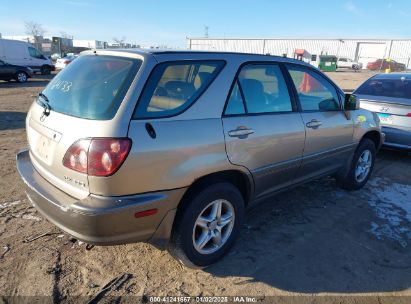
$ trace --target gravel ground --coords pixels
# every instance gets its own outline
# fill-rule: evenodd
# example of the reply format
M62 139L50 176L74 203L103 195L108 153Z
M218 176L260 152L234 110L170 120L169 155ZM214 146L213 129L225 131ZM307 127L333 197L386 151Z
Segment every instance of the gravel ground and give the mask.
M272 198L249 211L239 239L229 255L215 265L202 270L185 269L165 252L143 243L119 246L86 248L85 244L75 242L40 216L28 202L15 167L15 153L27 145L24 124L26 113L34 96L45 86L50 77L37 76L26 84L0 82L0 303L15 299L33 301L33 295L47 302L83 302L95 295L112 279L124 273L132 275L118 289L107 293L112 301L149 301L151 296L254 296L280 303L296 302L309 303L317 302L334 303L410 303L411 293L411 157L401 152L381 151L371 180L365 188L354 193L339 190L331 178L323 178ZM336 72L328 75L347 91L352 90L371 75L366 72ZM31 241L26 239L45 233L50 234ZM28 296L28 298L9 298L15 296Z

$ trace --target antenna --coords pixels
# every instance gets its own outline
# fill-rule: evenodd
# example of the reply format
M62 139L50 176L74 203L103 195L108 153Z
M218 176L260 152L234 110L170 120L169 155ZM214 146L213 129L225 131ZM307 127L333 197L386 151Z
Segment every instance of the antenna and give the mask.
M209 38L209 26L205 25L204 28L204 36L205 38Z

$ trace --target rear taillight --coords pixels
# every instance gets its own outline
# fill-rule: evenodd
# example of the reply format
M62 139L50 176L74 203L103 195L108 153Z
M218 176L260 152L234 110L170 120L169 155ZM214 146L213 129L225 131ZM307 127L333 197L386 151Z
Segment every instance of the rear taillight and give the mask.
M87 173L88 161L88 152L91 140L92 139L81 139L70 146L65 155L63 159L63 165L69 168L83 173Z
M109 176L115 173L120 167L126 158L131 148L131 140L127 138L92 138L90 139L82 139L74 143L67 151L63 159L63 165L73 170L95 176Z
M67 61L67 60L63 62L63 63L67 65L72 61Z
M405 116L411 117L411 113L409 113Z

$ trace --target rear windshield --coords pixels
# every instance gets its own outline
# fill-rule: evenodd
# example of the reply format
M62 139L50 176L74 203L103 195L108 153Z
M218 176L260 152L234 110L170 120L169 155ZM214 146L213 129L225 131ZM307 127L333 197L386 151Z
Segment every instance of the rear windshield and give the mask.
M398 98L402 98L411 99L411 79L403 78L404 79L397 78L399 79L376 79L371 78L359 87L355 92L356 94L365 95L378 96Z
M169 62L158 64L154 69L139 100L138 105L133 117L135 119L152 117L151 118L167 117L176 115L187 109L202 94L215 78L224 65L225 61L180 61L178 62Z
M142 62L141 60L122 57L107 56L99 55L88 55L79 57L54 77L52 81L48 84L43 93L48 98L49 104L52 110L68 115L87 119L100 120L105 120L112 119L117 111L126 93Z

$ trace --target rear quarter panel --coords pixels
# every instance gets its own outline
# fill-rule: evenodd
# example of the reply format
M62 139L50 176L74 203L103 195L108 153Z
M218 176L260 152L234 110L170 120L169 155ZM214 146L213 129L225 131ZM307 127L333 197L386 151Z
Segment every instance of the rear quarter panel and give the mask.
M234 169L240 170L247 174L249 173L245 168L233 165L229 162L226 154L223 130L220 118L198 120L183 120L169 121L157 120L149 122L157 134L155 138L150 137L145 126L148 121L138 120L130 121L129 136L132 140L132 147L130 153L125 162L116 174L108 178L90 177L90 192L98 194L122 195L180 188L188 186L201 177L208 174L225 170Z

